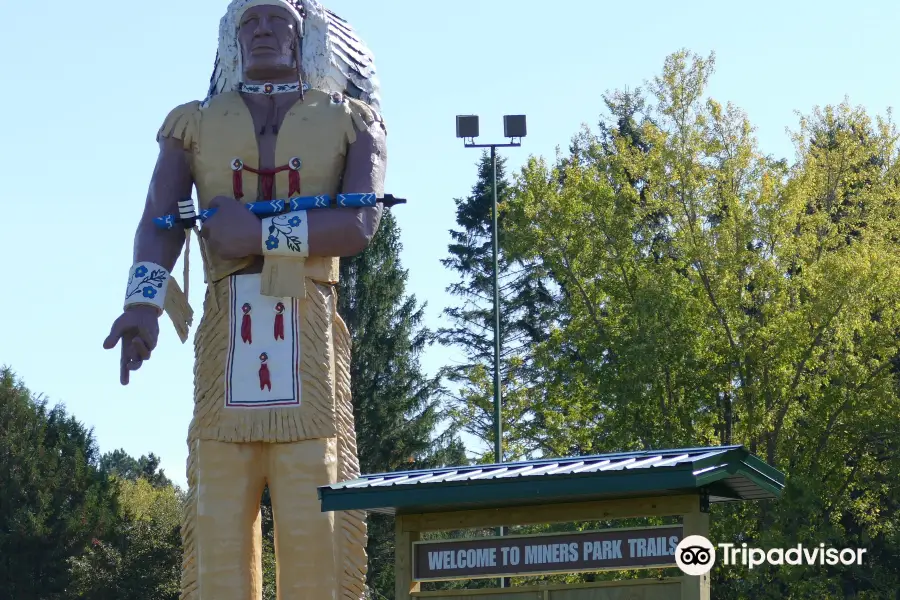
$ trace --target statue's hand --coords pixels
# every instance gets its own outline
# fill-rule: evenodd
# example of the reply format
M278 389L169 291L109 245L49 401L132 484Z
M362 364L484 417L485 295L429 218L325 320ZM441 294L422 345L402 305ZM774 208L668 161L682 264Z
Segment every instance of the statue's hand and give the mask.
M224 259L235 259L262 254L262 228L259 218L245 208L241 203L234 199L222 196L211 199L210 207L218 209L216 213L204 222L201 228L201 236L206 239L212 251Z
M123 386L129 384L129 373L140 368L143 362L149 359L152 351L156 346L158 340L159 330L158 320L159 312L155 306L135 305L127 308L113 324L109 335L103 343L104 349L113 349L121 339L120 381Z

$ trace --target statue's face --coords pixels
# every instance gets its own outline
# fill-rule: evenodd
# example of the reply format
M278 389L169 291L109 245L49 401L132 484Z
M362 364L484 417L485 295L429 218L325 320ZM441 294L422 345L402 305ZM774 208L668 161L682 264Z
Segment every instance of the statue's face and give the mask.
M238 39L242 54L243 76L245 81L265 81L296 77L295 51L298 35L296 22L284 7L270 5L260 5L248 9L242 16L238 31Z

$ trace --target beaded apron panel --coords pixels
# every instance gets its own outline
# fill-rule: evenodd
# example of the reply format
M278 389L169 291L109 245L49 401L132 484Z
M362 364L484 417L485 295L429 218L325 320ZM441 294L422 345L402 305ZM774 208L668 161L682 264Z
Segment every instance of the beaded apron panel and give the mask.
M299 406L301 395L301 350L299 334L299 301L295 299L267 297L260 294L260 274L229 276L230 293L229 316L229 343L225 379L225 406L231 408L261 408L281 406Z

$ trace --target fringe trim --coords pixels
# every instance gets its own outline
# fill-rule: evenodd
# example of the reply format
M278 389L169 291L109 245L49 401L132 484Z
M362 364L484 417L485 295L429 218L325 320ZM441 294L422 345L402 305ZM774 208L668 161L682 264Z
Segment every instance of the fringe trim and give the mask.
M351 340L349 332L341 317L335 312L334 322L336 390L336 401L338 461L337 478L339 482L355 479L360 476L350 379ZM364 511L340 511L335 514L335 528L338 575L341 585L341 600L363 600L366 596L367 556L366 552L367 538L366 516Z
M194 151L198 136L199 126L200 102L194 101L176 107L169 113L157 134L157 141L163 138L174 138L181 141L185 150Z
M196 469L197 465L196 452L198 439L195 426L190 428L188 436L188 443L189 453L186 466L187 474L188 493L185 500L181 524L182 552L182 567L180 600L196 600L198 595L198 571L196 558L195 527L197 520L197 490L198 490Z

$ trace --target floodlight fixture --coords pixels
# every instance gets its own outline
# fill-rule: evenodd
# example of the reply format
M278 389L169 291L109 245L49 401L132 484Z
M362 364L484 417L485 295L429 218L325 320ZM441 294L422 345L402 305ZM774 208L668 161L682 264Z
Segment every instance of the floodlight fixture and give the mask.
M504 121L504 137L509 138L522 138L526 136L527 132L525 115L506 115L503 117Z
M456 118L456 138L472 139L479 136L479 117L476 115L458 115Z

